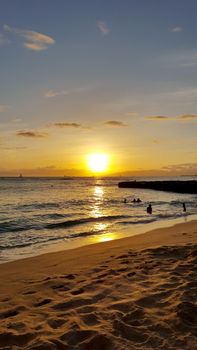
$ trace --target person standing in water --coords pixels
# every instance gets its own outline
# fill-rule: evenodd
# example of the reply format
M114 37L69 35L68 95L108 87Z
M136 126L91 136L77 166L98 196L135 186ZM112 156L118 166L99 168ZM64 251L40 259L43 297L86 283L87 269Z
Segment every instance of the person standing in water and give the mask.
M147 208L147 212L148 214L152 214L152 207L150 203Z
M183 211L186 212L186 206L184 202L183 205Z

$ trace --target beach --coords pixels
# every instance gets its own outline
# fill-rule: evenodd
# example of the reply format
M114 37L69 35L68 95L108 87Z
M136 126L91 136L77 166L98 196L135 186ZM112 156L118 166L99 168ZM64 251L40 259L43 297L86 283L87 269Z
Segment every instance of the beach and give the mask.
M0 94L0 329L0 350L197 350L197 156L197 50L196 46L197 26L197 1L161 1L47 0L0 0L1 7L0 16L1 81Z
M191 221L170 227L157 229L144 234L118 240L95 244L71 250L45 254L35 257L11 262L0 265L1 288L0 293L0 349L26 349L30 350L67 349L107 350L120 349L164 349L168 350L181 349L197 349L197 303L196 299L197 291L197 221Z

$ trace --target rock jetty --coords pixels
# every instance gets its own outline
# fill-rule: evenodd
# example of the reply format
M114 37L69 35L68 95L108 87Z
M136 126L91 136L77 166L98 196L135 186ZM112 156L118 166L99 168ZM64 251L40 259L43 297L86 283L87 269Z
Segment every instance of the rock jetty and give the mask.
M180 193L197 194L197 181L195 180L183 181L179 181L173 180L175 181L126 181L120 182L118 183L118 187L123 188L133 188L150 189L159 191L163 191Z

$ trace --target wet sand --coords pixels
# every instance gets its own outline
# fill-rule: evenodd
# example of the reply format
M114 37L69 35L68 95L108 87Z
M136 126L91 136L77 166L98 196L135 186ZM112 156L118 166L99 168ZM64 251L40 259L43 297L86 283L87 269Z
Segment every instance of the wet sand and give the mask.
M180 349L197 350L197 220L186 223L155 230L148 233L119 240L96 244L72 250L46 254L39 256L0 265L0 276L1 280L0 295L0 349L26 349L30 350L69 349L93 350L154 349L169 350Z

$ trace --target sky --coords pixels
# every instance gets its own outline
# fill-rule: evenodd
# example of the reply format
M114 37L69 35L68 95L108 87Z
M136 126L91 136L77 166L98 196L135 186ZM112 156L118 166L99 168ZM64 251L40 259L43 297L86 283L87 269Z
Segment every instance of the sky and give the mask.
M110 164L106 174L160 175L197 174L197 23L196 19L197 7L197 0L45 0L0 0L0 176L21 174L45 176L68 175L91 175L86 164L87 155L91 153L103 153L109 155Z

